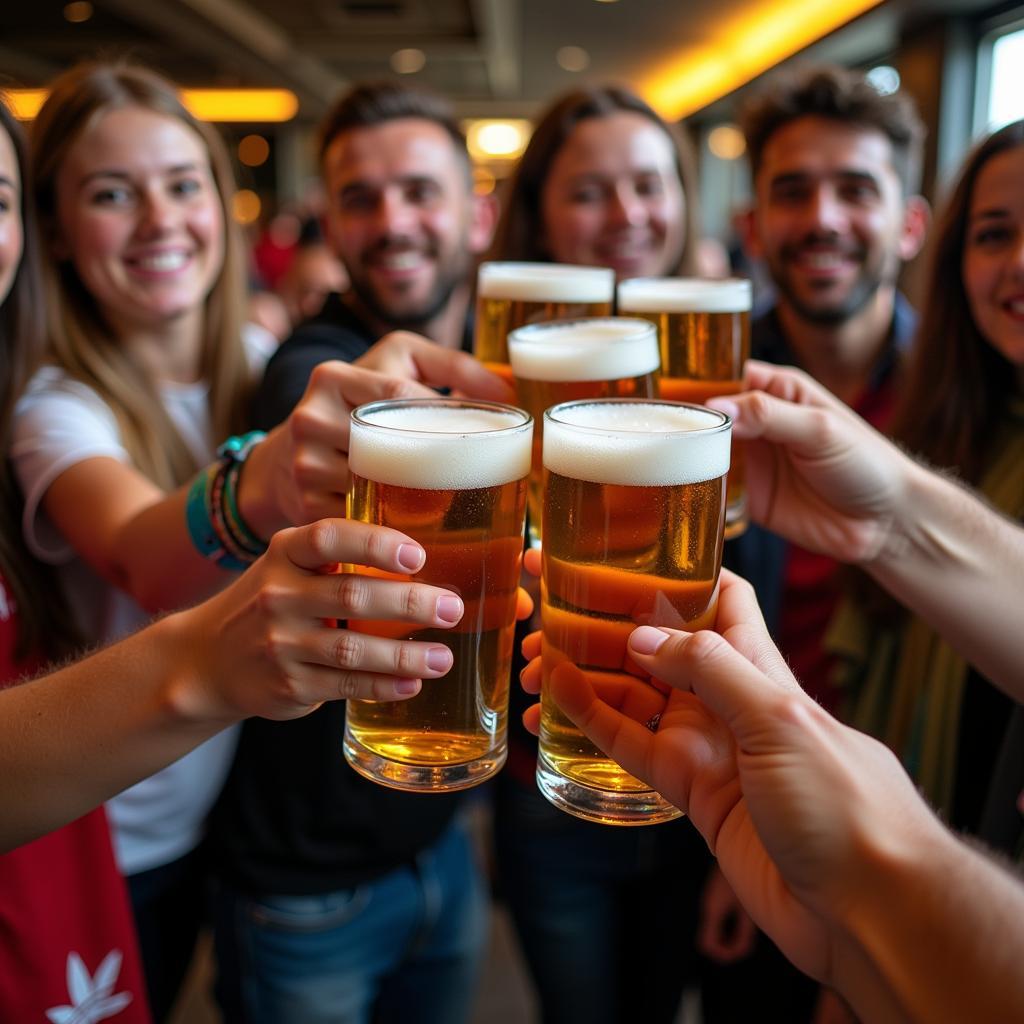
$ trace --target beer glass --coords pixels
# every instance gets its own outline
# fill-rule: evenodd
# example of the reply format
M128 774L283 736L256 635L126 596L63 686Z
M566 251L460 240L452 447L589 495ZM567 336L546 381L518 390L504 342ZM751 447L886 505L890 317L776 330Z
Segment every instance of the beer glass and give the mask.
M654 398L656 394L659 354L656 328L646 320L617 317L555 321L525 326L510 333L508 340L509 356L518 402L534 417L533 458L527 498L529 539L532 546L539 547L541 534L543 469L541 427L545 410L558 403L586 398L613 397Z
M508 363L507 338L511 331L526 324L568 317L594 317L611 315L614 298L614 273L612 269L547 263L509 262L484 262L478 272L474 348L475 356L490 369L512 381Z
M655 279L624 280L618 287L618 312L647 317L658 327L661 350L662 375L659 384L661 398L701 403L713 396L731 394L742 390L743 372L750 348L751 285L748 280ZM728 484L725 537L734 537L743 532L747 524L743 444L738 442L734 444Z
M605 756L562 714L551 696L550 678L565 661L585 672L598 692L616 693L616 704L655 731L665 704L664 689L636 675L636 665L626 662L627 640L634 627L641 624L696 630L714 625L723 540L726 475L729 468L731 423L726 415L706 408L670 402L605 399L565 403L546 411L544 429L544 507L541 591L542 639L542 710L537 785L552 804L584 819L615 825L643 825L677 817L682 812Z
M348 700L344 744L346 760L362 775L384 785L410 791L451 791L477 785L498 771L505 760L509 682L524 525L526 482L530 466L533 421L523 410L492 403L433 398L374 402L358 408L351 413L349 518L387 526L406 533L426 549L424 568L407 578L446 588L460 595L466 608L461 623L450 629L419 628L396 622L349 620L349 628L374 635L446 644L454 654L454 666L444 678L425 682L419 695L400 703Z

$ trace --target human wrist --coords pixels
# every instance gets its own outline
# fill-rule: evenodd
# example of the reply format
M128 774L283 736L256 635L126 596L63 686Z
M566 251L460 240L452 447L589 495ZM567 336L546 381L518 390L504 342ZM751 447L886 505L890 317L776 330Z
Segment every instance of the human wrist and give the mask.
M936 509L936 484L945 483L912 458L901 452L894 468L895 472L887 508L880 517L884 523L883 533L876 555L861 566L876 577L884 577L918 559L930 556L930 539L929 518Z
M928 911L942 901L961 852L957 840L923 804L897 819L890 818L890 828L878 827L872 835L864 834L857 845L854 892L831 920L836 946L845 952L835 963L834 987L846 996L865 1020L906 1019L927 955L930 929L941 922Z
M188 487L185 505L186 524L192 544L200 554L223 570L240 572L257 560L267 550L267 542L253 530L241 512L238 497L242 473L250 453L261 444L266 435L258 430L244 435L229 438L216 450L220 459L199 472Z
M218 686L216 669L207 656L210 650L215 650L216 638L209 636L206 621L198 608L191 608L168 615L154 622L147 632L147 638L163 664L174 667L162 681L158 698L162 717L169 725L187 730L196 730L211 735L244 717L224 699Z
M235 496L239 514L253 533L266 543L279 530L291 524L283 514L275 496L281 483L273 479L276 463L275 454L277 446L278 431L273 431L253 448L246 461L244 471L240 476Z

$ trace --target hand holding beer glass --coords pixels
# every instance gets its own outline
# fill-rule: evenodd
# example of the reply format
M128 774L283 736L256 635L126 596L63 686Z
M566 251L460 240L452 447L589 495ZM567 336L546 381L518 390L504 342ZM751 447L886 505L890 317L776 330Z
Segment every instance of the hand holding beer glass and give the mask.
M461 621L451 629L419 629L403 623L349 619L349 629L368 634L441 643L451 647L455 662L446 676L427 685L397 713L392 703L356 700L347 702L344 754L355 771L386 786L413 791L448 791L476 785L497 772L505 761L510 668L523 538L526 486L531 456L532 420L524 411L500 404L436 398L376 402L358 408L351 413L349 518L394 527L418 541L427 552L424 567L408 578L439 585L458 594L466 607Z
M519 404L534 417L533 460L528 492L528 526L531 546L540 547L543 485L542 432L543 414L550 407L567 401L598 397L651 398L656 396L659 355L656 328L646 320L611 317L534 324L514 330L508 337L509 357Z
M582 818L610 824L642 825L677 817L681 812L605 756L561 712L551 697L550 676L566 661L584 671L597 691L638 721L656 731L667 696L627 658L627 639L638 624L696 630L713 626L723 541L726 475L729 470L731 423L724 414L705 408L668 402L610 399L569 402L547 410L544 427L544 493L542 571L542 687L538 787L554 805Z
M750 282L742 279L712 280L682 278L638 279L622 281L618 287L617 309L620 314L642 316L657 325L660 343L662 376L659 383L660 398L701 404L711 397L736 393L743 389L744 368L750 352L750 316L752 297ZM745 531L748 522L744 476L743 445L736 442L733 447L728 486L725 533L728 539Z
M474 354L487 368L510 380L507 339L511 331L527 324L564 318L601 317L611 315L615 292L614 272L608 268L525 262L484 262L478 270L474 347Z

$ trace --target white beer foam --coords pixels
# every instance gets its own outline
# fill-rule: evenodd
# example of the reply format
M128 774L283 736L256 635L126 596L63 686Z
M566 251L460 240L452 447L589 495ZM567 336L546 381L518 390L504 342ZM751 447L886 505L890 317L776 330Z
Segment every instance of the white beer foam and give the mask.
M647 321L633 318L593 318L581 320L535 324L511 332L508 342L509 360L513 374L517 379L556 382L573 382L626 379L652 373L661 367L656 327Z
M640 278L624 281L618 285L618 309L623 312L636 313L730 313L750 311L752 304L751 282L743 279L707 280L692 278Z
M556 407L558 418L544 417L543 462L547 469L560 475L596 483L630 486L661 486L702 482L723 476L730 467L731 424L722 429L722 417L714 411L666 402L608 402L594 401Z
M614 272L608 268L542 263L516 262L489 262L481 264L478 274L478 294L484 298L524 301L572 303L611 303L614 296Z
M460 490L501 485L527 476L530 470L533 423L523 426L522 413L493 409L453 406L440 403L420 406L383 408L360 415L367 423L352 419L348 465L352 473L375 482L420 489Z

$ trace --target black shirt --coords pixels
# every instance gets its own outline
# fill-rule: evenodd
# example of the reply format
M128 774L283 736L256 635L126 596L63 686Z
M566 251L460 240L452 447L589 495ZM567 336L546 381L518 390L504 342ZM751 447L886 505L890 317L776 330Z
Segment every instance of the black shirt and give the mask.
M342 750L346 703L331 701L309 716L288 723L253 719L243 724L236 760L210 821L209 840L214 866L223 879L236 888L253 892L284 894L312 894L340 890L377 877L409 862L442 834L460 805L458 794L408 794L382 787L359 776L345 761ZM355 360L378 340L334 294L317 317L298 328L272 357L254 403L253 422L265 430L284 420L303 394L312 368L328 359Z

